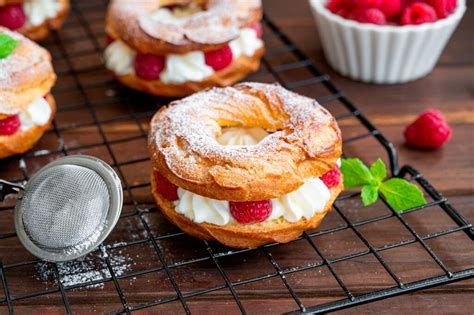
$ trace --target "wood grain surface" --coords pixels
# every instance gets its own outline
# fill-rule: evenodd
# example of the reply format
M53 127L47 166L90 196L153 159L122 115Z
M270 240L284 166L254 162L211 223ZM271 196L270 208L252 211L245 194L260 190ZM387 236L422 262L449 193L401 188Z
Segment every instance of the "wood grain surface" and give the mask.
M62 314L66 312L62 299L67 299L73 313L84 314L123 311L123 303L143 314L173 314L185 312L168 273L170 272L190 311L197 314L232 314L241 312L232 294L237 295L248 314L272 314L299 310L286 285L290 286L306 307L343 299L347 297L326 265L304 269L326 260L367 252L367 247L351 228L345 228L333 233L319 234L287 244L235 254L219 244L208 244L179 233L153 206L149 192L148 178L150 169L145 138L149 119L157 107L154 99L121 87L103 67L100 52L103 48L105 1L78 1L75 10L57 36L48 39L44 44L52 53L59 79L54 91L59 107L54 129L47 133L33 151L22 159L12 158L0 162L0 178L22 180L61 155L82 153L98 156L114 166L126 184L124 215L105 243L109 257L121 257L127 266L123 271L113 260L111 268L120 276L114 282L106 272L98 277L99 287L69 288L61 294L50 265L44 266L22 248L14 234L12 200L0 205L0 258L4 273L0 287L0 314L8 313L7 295L15 300L11 303L16 314ZM474 222L474 100L473 11L470 7L433 72L423 79L404 85L373 85L356 82L336 74L326 63L307 1L303 0L265 0L265 12L351 99L397 148L401 165L410 164L421 172L469 221ZM471 313L474 308L474 280L470 279L343 310L339 313L459 314ZM414 151L403 144L403 130L422 110L435 106L444 112L453 130L453 138L441 151ZM372 252L352 259L335 262L333 268L354 296L395 286L395 282ZM381 257L404 284L444 273L417 241L380 252ZM474 244L462 231L426 241L451 272L474 268ZM356 229L375 248L414 238L395 216L381 221L360 226ZM434 207L404 215L404 219L422 236L457 226L440 207ZM388 214L389 210L380 202L365 209L355 198L337 203L341 213L353 222ZM387 153L372 137L346 144L344 148L347 155L359 157L370 162L381 156L387 163ZM339 121L346 140L366 131L355 118L346 118ZM317 230L322 231L346 225L340 213L332 211ZM275 66L295 61L291 54L268 54L265 61ZM319 84L295 90L309 96L322 97L329 93ZM104 256L95 251L88 259L90 270L104 269ZM281 73L283 80L296 81L312 76L301 71L286 71ZM331 101L324 104L336 116L348 113L339 102ZM272 83L275 77L263 70L249 78ZM140 306L161 299L171 302L140 310ZM273 261L284 271L303 269L280 278ZM276 49L280 44L274 38L268 38L267 45ZM42 266L50 271L49 277L41 277ZM212 292L196 295L192 292L214 288ZM235 284L233 293L226 285L226 279ZM67 286L67 275L60 272L61 281ZM210 250L218 257L214 262L209 256ZM23 173L19 166L22 162L25 166ZM216 264L225 272L225 279ZM318 255L311 244L319 249Z

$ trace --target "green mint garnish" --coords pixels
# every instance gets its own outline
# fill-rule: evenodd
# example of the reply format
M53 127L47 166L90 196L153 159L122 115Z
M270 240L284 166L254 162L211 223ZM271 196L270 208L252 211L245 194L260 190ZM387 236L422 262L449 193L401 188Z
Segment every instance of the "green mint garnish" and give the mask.
M361 196L364 206L368 206L374 203L378 200L378 190L379 190L378 186L366 185L368 186L363 186L362 190L361 191Z
M421 190L415 185L401 178L392 178L384 181L387 176L387 172L385 164L379 159L368 168L360 159L343 159L341 166L341 171L344 176L344 185L348 188L362 187L361 196L364 207L375 203L378 199L380 192L388 203L395 211L402 211L426 204L426 201Z
M382 194L385 198L390 206L397 211L400 211L419 206L426 204L426 201L424 197L422 192L413 184L403 179L397 178L392 178L381 184L379 189Z
M381 183L387 176L387 173L386 168L384 163L381 159L377 159L370 168L370 172L374 177L376 179L377 183Z
M341 166L341 170L344 175L344 187L351 188L368 185L372 184L374 180L373 176L368 168L364 165L362 161L358 159L344 159Z
M10 36L6 34L0 34L0 59L3 59L7 57L14 51L18 44L18 41L14 39Z

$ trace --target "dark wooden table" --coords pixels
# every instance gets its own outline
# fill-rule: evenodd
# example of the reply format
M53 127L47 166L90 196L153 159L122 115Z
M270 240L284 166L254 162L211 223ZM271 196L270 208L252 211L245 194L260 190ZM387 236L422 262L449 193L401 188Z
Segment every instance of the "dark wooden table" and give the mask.
M266 11L317 64L324 72L329 74L336 83L381 130L387 138L395 144L400 155L400 164L411 164L427 177L460 211L470 222L474 222L474 140L474 67L474 40L472 31L474 27L474 11L470 5L459 27L448 44L435 70L425 78L411 83L399 85L373 85L356 82L338 75L327 64L315 28L308 3L304 1L292 1L290 6L286 0L265 1ZM404 314L428 313L432 314L461 313L472 312L474 305L474 281L459 283L373 303L344 311L348 313L355 312L388 312ZM404 145L403 130L421 112L428 108L438 108L444 113L453 131L453 138L441 151L421 151L410 149ZM370 151L361 148L357 155L371 160ZM474 261L473 244L469 244L470 258ZM388 237L381 230L381 238Z
M145 223L154 236L177 232L157 211L146 211L136 216L136 210L153 207L148 186L149 165L143 133L147 130L149 117L155 108L146 97L131 96L133 104L114 101L114 95L131 92L120 87L101 66L100 51L103 47L103 24L104 11L100 1L81 2L79 12L70 17L64 30L44 43L52 52L56 70L61 74L54 92L60 109L57 116L55 129L46 134L35 149L36 154L24 157L27 175L31 175L43 165L64 154L82 153L95 155L116 166L130 186L126 193L125 216L104 244L111 246L107 254L125 259L126 268L116 282L107 280L102 287L60 290L49 265L50 277L41 280L38 261L24 250L15 237L0 238L0 258L3 265L8 267L0 278L5 279L16 314L37 313L59 314L66 312L63 303L65 296L73 312L84 313L121 311L124 301L131 307L154 301L176 297L175 289L163 267L163 259L171 266L175 283L184 295L196 290L224 286L219 290L185 299L189 308L194 313L238 313L239 309L214 262L207 258L210 252L202 242L183 235L170 238L156 238L159 256L145 229ZM410 164L423 173L469 221L474 222L474 140L473 88L474 76L473 40L474 18L470 7L432 74L418 81L403 85L381 86L358 83L340 76L329 68L324 58L307 1L268 0L263 2L267 14L347 95L396 146L400 154L400 165ZM237 285L235 290L247 311L252 314L279 313L296 310L297 305L269 260L267 252L260 250L225 257L227 248L211 243L214 253L225 253L218 261L231 283L267 274L276 274L263 280ZM380 313L421 314L470 313L474 308L474 280L468 280L347 309L340 313ZM403 142L403 130L422 110L435 106L444 112L453 130L453 139L444 149L437 151L419 151L407 148ZM357 295L394 286L394 282L372 255L366 255L341 263L335 263L334 267L353 294ZM327 266L289 274L286 278L304 304L309 306L346 298ZM395 251L383 251L383 258L404 283L439 275L441 271L417 244L409 244ZM474 244L460 231L428 243L453 271L474 267ZM356 252L365 248L350 229L313 238L315 244L328 259ZM281 268L288 269L320 260L308 243L303 240L267 249ZM360 231L375 247L411 238L394 218L361 227ZM421 233L426 234L442 230L454 224L441 210L437 209L428 215L425 211L406 215L407 220ZM371 162L379 157L387 158L377 141L369 140L345 147L346 153ZM341 209L350 220L360 220L379 215L383 211L380 203L366 209L352 201ZM25 177L18 167L21 161L15 158L0 162L0 178L20 180ZM14 200L0 206L0 236L13 232L11 206ZM144 313L183 313L182 304L178 300L140 311ZM341 128L346 137L357 134L361 128L355 119L341 120ZM341 219L333 210L319 229L329 229L341 224ZM100 253L94 253L87 267L91 269L103 268ZM8 313L4 284L0 289L0 313ZM106 95L112 102L99 104ZM103 121L102 129L97 128L95 120ZM309 96L319 91L304 90ZM128 119L119 118L130 113L134 115ZM87 87L84 94L76 87ZM181 264L196 258L196 263ZM117 292L118 286L122 294L122 301ZM37 294L49 290L50 294Z

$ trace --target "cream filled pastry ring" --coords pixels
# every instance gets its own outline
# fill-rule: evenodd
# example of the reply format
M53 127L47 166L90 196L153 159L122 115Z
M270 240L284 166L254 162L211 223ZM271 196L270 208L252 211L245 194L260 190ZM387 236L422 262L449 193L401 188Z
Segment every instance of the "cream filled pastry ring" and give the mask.
M0 0L0 25L19 32L33 40L40 41L46 38L49 34L51 29L59 29L62 25L70 9L70 5L69 0Z
M2 54L0 58L0 158L4 158L9 156L26 152L35 144L49 127L55 114L55 103L50 91L56 80L56 76L51 63L51 55L43 48L19 34L12 32L0 26L0 35L2 39ZM9 53L4 55L7 45Z
M165 215L187 233L203 239L214 239L229 246L241 248L254 247L273 241L286 242L299 236L304 230L314 228L319 224L342 189L342 177L337 166L342 144L340 131L334 118L314 100L291 92L278 85L255 83L243 83L231 87L210 89L174 102L163 108L152 119L149 140L149 148L153 169L151 177L153 197Z
M142 0L138 1L124 0L113 0L109 6L106 23L106 29L108 44L104 54L106 66L121 82L130 87L160 96L176 97L188 95L208 87L231 85L250 73L258 69L264 50L260 21L262 12L260 0Z

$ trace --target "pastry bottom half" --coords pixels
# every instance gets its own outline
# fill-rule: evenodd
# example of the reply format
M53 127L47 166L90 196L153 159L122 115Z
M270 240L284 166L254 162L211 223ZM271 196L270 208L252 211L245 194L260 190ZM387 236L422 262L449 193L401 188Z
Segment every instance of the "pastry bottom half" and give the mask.
M55 115L56 107L54 97L50 94L46 95L46 99L49 104L51 108L51 116L49 121L46 125L40 126L34 126L30 128L25 131L19 131L14 134L10 136L6 136L0 137L0 159L8 157L13 155L25 153L33 147L37 143L44 133L50 126L53 119Z
M57 16L53 18L45 20L44 22L39 25L34 26L30 25L23 26L22 28L18 30L21 33L32 40L37 41L41 41L48 37L51 29L56 29L56 30L61 28L70 10L70 5L69 0L60 0L62 7L61 11L59 11Z
M214 73L203 80L199 82L192 82L190 81L178 84L165 83L159 80L150 81L142 79L134 75L115 75L115 77L125 85L131 88L158 96L169 97L180 97L190 95L201 90L212 87L222 87L229 86L239 81L249 74L258 70L260 65L260 60L264 53L264 48L260 48L253 56L249 57L243 55L236 59L227 67Z
M300 236L306 230L314 229L319 226L325 215L331 211L334 201L343 189L342 181L337 187L330 188L331 196L329 200L322 211L315 213L311 219L303 218L296 222L289 222L282 217L281 218L254 224L246 224L232 223L222 226L206 223L196 223L176 211L173 202L166 199L155 190L153 176L152 174L151 185L152 193L155 201L166 218L185 232L200 239L207 240L214 240L233 248L254 248L271 242L286 243Z

